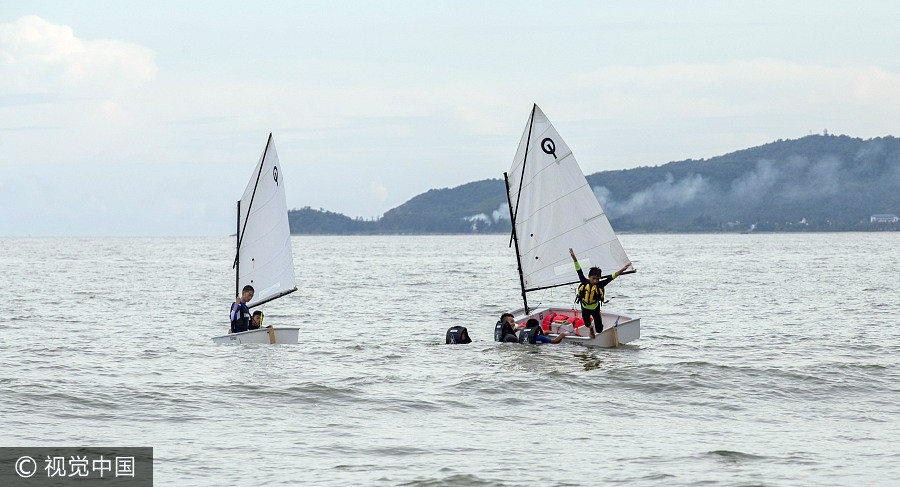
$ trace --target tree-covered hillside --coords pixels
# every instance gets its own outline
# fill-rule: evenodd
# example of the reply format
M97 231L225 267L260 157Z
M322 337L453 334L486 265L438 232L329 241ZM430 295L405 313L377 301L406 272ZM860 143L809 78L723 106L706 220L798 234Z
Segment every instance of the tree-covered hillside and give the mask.
M898 229L900 224L869 224L870 215L880 213L900 214L900 139L888 137L865 140L843 136L813 135L794 140L782 140L708 159L673 162L660 166L601 172L586 176L615 229L629 231L867 230ZM355 220L340 214L306 208L289 212L292 233L360 234L365 233L480 233L509 231L509 217L503 180L489 179L451 188L430 190L387 212L377 221Z

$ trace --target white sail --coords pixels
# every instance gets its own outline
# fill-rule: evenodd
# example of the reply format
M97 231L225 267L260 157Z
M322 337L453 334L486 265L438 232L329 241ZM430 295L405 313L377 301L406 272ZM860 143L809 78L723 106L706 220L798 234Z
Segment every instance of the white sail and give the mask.
M250 301L249 306L256 306L296 290L288 217L285 197L284 180L271 133L266 146L240 201L238 264L238 284L240 289L249 284L255 288L254 298Z
M508 175L509 193L525 290L530 290L568 284L578 280L568 251L569 247L574 250L585 273L592 266L600 267L604 275L614 272L630 262L586 179L569 148L541 110L535 105Z

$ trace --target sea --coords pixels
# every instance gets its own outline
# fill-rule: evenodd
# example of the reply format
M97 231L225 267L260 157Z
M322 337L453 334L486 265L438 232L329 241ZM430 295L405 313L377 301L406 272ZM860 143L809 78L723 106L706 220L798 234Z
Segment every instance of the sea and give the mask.
M0 241L0 292L6 304L0 324L0 447L103 446L153 447L155 485L493 486L662 485L900 485L900 233L825 233L817 234L760 234L620 235L620 239L638 271L609 285L606 310L641 319L641 339L612 350L570 345L524 345L493 342L492 329L502 311L522 306L515 257L507 236L292 236L298 291L264 306L267 324L301 327L298 345L215 345L210 338L227 332L229 307L234 295L233 238L5 238ZM573 304L573 287L530 293L530 304ZM447 328L465 325L474 341L466 345L445 345Z

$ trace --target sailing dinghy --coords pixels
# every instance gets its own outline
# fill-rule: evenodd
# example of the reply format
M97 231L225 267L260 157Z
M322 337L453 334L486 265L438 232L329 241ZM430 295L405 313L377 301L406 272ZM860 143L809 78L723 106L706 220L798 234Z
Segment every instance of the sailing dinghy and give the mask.
M595 266L608 273L623 267L630 261L571 151L540 108L534 105L510 170L504 173L512 226L511 246L515 247L524 307L510 312L518 324L523 324L532 317L541 323L545 334L552 338L557 336L559 321L577 324L582 310L571 305L529 307L527 295L531 292L579 283L568 249L573 248L583 268ZM601 312L603 330L592 339L586 326L575 327L576 334L563 338L566 342L603 347L614 347L640 338L640 320L609 312Z
M265 149L237 206L236 253L233 266L236 274L235 295L239 295L244 285L251 285L256 291L247 306L252 308L274 300L296 291L294 269L283 178L272 135L270 133ZM294 344L298 343L299 328L264 326L258 329L214 337L213 342L223 344Z

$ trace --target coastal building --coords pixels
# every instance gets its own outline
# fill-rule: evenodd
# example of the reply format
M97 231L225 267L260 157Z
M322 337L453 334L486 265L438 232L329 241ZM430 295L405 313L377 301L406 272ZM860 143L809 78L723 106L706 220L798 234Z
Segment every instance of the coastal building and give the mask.
M900 222L900 217L894 214L875 214L870 217L870 223L895 223Z

